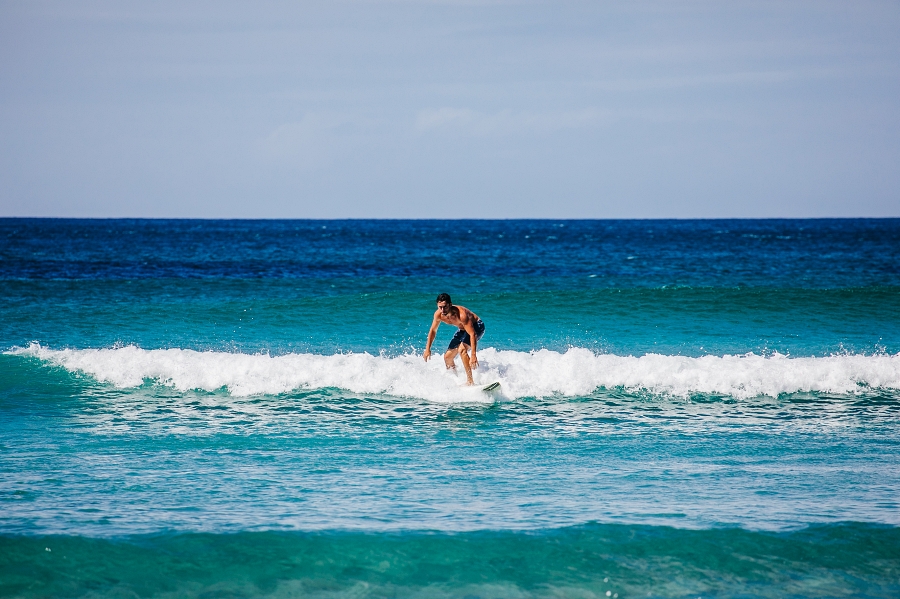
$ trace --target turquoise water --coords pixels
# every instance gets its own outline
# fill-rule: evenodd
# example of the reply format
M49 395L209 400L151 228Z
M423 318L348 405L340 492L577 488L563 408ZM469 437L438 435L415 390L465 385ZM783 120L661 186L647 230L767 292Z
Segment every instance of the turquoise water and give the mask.
M607 597L900 596L900 220L774 221L82 221L0 219L0 595L25 597L138 596ZM420 358L438 291L477 312L486 324L476 382L501 381L501 393L489 395L463 386L464 377ZM435 346L441 351L454 332L443 326Z
M76 596L87 593L118 596L291 597L608 597L650 596L757 596L761 597L896 596L898 529L860 525L808 528L798 532L773 534L730 529L694 531L671 528L593 524L575 528L533 533L492 531L451 535L444 533L369 534L348 532L326 534L304 533L243 532L232 535L191 534L144 537L125 541L76 537L0 538L0 555L9 556L0 563L4 596Z

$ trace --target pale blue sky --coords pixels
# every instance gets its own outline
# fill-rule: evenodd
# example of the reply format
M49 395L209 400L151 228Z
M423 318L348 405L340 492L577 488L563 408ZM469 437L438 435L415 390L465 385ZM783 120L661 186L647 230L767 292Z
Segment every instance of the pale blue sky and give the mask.
M586 218L900 216L900 1L467 2L383 1L323 2L0 1L0 216L193 217Z

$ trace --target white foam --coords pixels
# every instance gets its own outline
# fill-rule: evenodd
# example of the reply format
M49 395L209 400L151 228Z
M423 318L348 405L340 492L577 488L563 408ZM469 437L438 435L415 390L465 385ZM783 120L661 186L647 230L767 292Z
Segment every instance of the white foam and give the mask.
M692 357L649 354L638 357L596 353L575 347L563 353L546 350L530 352L502 351L486 348L479 352L481 366L476 372L476 382L485 383L499 380L506 398L586 395L601 387L616 388L682 396L698 393L721 394L741 398L805 391L851 394L865 387L900 390L900 355L839 355L820 357L761 356L756 354ZM280 356L172 349L145 350L134 346L104 349L48 349L36 343L7 353L33 357L123 388L138 387L148 380L182 390L225 390L236 396L283 393L302 389L339 388L362 394L382 394L422 398L437 402L490 401L488 397L474 390L460 388L464 377L446 372L439 355L426 364L419 355L375 356L367 353L326 355L290 354Z

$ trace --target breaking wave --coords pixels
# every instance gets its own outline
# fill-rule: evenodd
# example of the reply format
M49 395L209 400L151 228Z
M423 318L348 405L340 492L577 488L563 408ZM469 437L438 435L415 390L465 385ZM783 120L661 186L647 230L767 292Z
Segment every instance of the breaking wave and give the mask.
M634 356L598 354L584 348L572 348L563 353L549 350L526 352L485 349L478 353L481 366L476 372L476 383L501 382L503 395L508 398L587 395L599 388L616 388L685 397L697 393L745 398L797 392L820 392L850 394L870 388L900 389L900 355L836 355L825 357L791 357L779 354L764 356L754 354L693 357L653 354ZM297 390L340 388L356 393L414 397L441 402L491 400L476 390L461 388L463 376L446 371L439 355L426 364L419 355L379 356L366 353L323 355L302 353L278 356L178 349L142 349L135 346L101 349L50 349L35 343L26 348L11 349L8 354L32 357L122 388L139 387L148 381L182 390L226 391L235 396L285 393Z

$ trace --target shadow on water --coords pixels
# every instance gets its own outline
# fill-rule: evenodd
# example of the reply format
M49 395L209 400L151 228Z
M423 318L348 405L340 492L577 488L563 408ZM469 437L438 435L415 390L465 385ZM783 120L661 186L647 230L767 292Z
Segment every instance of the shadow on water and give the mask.
M0 595L26 598L57 596L123 597L450 597L563 597L624 599L628 597L833 597L844 596L895 597L900 590L896 574L900 568L900 528L845 523L781 533L754 532L738 529L688 530L667 527L602 524L529 532L476 532L452 534L425 532L368 533L338 532L304 533L274 532L244 532L236 534L170 534L112 539L60 536L38 537L0 537Z

